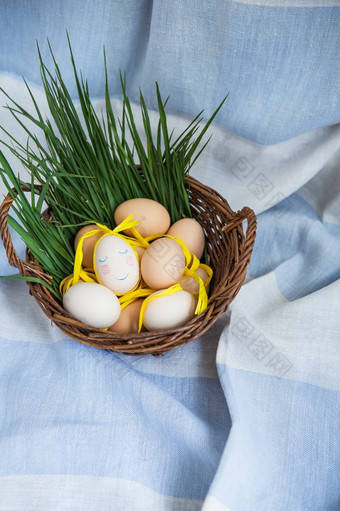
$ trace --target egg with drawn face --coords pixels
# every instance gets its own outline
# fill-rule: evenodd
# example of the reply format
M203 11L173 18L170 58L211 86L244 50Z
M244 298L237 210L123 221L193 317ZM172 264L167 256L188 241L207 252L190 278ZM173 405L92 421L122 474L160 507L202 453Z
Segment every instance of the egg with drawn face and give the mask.
M99 282L109 288L118 295L123 294L133 289L139 281L140 276L138 260L135 253L130 245L126 241L119 237L114 235L108 235L101 238L95 248L95 254L94 258L95 264L95 271Z

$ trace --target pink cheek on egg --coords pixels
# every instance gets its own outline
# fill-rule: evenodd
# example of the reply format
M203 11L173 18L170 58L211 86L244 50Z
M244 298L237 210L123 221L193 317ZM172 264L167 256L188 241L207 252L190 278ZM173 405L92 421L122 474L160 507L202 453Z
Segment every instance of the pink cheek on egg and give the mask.
M109 265L108 264L104 264L101 269L103 274L104 276L105 274L105 276L109 274L111 270Z
M125 260L126 264L130 267L133 267L134 265L134 258L130 255L126 257Z

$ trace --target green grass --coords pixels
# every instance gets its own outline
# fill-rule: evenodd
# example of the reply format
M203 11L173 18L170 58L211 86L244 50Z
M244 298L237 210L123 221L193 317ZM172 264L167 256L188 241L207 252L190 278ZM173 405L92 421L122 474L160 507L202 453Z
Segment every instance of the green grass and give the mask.
M17 158L29 172L32 181L24 184L20 177L15 175L2 152L0 152L0 176L14 199L12 207L20 222L9 216L9 225L17 231L41 266L52 277L51 288L56 296L60 298L58 287L61 280L73 271L73 240L77 231L82 225L96 221L114 228L113 212L119 204L130 198L145 197L153 199L164 205L170 213L172 222L191 215L185 178L193 164L204 149L209 140L201 143L211 123L227 98L225 97L207 122L201 125L203 110L193 119L182 133L174 139L173 133L169 133L165 108L169 98L163 101L157 82L155 88L159 116L155 137L146 103L140 90L140 107L146 144L144 144L136 125L131 104L126 92L125 76L120 72L120 80L123 100L122 113L118 119L111 105L106 59L104 50L105 88L105 108L100 118L97 114L91 101L88 83L77 70L69 40L70 57L74 73L81 113L79 114L63 80L61 72L50 46L54 67L53 73L45 66L38 47L42 83L53 123L41 113L30 87L25 83L35 109L34 116L1 89L9 100L8 108L21 127L25 130L28 138L27 145L22 145L1 125L2 130L10 137L11 144L3 143ZM47 222L41 214L46 203L51 207L51 221ZM44 136L44 144L31 128L26 127L29 120ZM21 191L22 184L30 190L29 197ZM143 173L139 173L136 163L141 165ZM133 142L128 144L129 136Z

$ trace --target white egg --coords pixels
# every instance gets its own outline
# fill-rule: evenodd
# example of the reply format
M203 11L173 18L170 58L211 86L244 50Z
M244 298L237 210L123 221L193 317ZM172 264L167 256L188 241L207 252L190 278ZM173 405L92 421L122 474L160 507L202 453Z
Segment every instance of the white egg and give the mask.
M139 264L135 253L131 247L126 241L119 237L114 235L107 235L100 239L95 249L95 271L99 282L108 287L118 295L124 294L134 288L138 282L140 277Z
M181 290L169 295L153 299L146 306L143 317L143 324L146 329L151 331L175 328L182 326L194 317L194 313L197 303L197 299L192 294L182 290ZM149 296L155 296L164 290L160 290Z
M88 325L102 329L107 328L114 324L118 319L120 315L120 304L116 295L108 288L102 285L95 283L83 282L74 285L67 290L63 298L63 305L66 311L67 311L78 320Z

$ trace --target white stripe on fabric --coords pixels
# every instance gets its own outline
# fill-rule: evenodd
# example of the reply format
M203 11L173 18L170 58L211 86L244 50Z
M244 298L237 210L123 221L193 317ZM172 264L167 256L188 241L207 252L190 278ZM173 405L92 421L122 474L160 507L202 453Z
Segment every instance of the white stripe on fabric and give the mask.
M27 342L45 344L51 344L62 341L68 342L67 336L48 319L30 294L26 283L20 281L0 279L0 305L1 315L0 338L8 341ZM183 346L171 351L158 359L158 363L154 364L154 356L129 357L129 365L146 373L177 377L194 377L217 378L217 374L215 362L218 340L226 324L226 316L222 315L203 336ZM96 358L101 365L104 354L101 350L87 347L80 343L76 344L78 354L86 352L86 356Z
M49 320L29 293L27 285L23 281L0 280L0 303L1 317L0 338L10 341L50 344L67 340L67 336ZM158 359L158 364L154 364L154 356L129 357L129 365L146 373L177 377L194 377L217 378L217 374L215 362L218 341L226 323L226 318L224 314L202 337L191 342L184 346L171 351ZM86 356L96 358L100 365L104 355L102 350L91 349L78 342L78 354L86 350Z
M1 321L0 336L6 340L17 341L34 342L46 344L50 344L66 338L66 335L54 325L52 325L50 320L46 317L34 299L29 293L29 289L26 283L22 281L8 280L3 279L0 283L0 299Z
M340 340L340 319L338 309L340 290L340 280L301 299L290 302L286 301L278 289L274 272L270 273L244 285L231 307L230 323L222 334L217 353L217 363L244 370L303 382L334 390L340 390L339 374L340 370L340 361L335 349ZM335 319L328 326L324 321L320 323L320 315L327 310L328 317Z
M306 8L323 7L331 7L340 6L340 1L324 0L264 0L237 0L232 3L239 3L249 5L264 6L281 8L292 7L302 7Z
M219 191L228 201L232 209L236 211L246 205L252 208L258 214L269 209L284 200L289 199L290 195L300 189L326 167L330 165L334 172L338 172L336 160L340 150L340 125L314 130L278 144L263 146L229 133L215 125L213 129L213 137L204 152L197 161L193 170L192 175L204 183Z
M203 506L201 511L233 511L228 507L226 506L214 497L209 495L208 495L204 502Z
M201 508L202 502L195 500L176 498L160 494L138 483L126 480L107 477L74 476L70 475L14 475L0 478L0 511L15 511L92 511L96 510L105 511L119 510L134 511L197 511Z
M202 182L215 189L227 199L232 209L237 210L246 205L254 209L257 214L275 205L306 184L332 161L340 149L340 125L314 130L278 144L263 146L229 133L217 124L208 132L214 136L200 157L193 166L191 174ZM13 98L23 104L28 111L34 112L25 87L20 78L0 74L0 83L5 90L10 90ZM25 145L26 141L26 134L13 119L8 110L2 108L1 121L8 131L14 133L18 141ZM188 125L188 118L168 114L169 131L179 134ZM46 101L40 88L32 86L32 91L42 112L47 112ZM24 180L29 178L24 170L19 167L16 159L9 150L4 152L15 172L20 171ZM137 127L141 133L142 124L139 106L132 104ZM94 108L99 114L105 103L100 100L93 100ZM112 103L115 112L120 112L122 103L115 98ZM150 110L151 125L157 126L157 113ZM0 103L6 103L6 99L0 92ZM5 186L0 182L0 194L5 192ZM9 141L4 134L4 141ZM299 172L295 171L298 164Z
M30 294L25 282L11 280L0 280L0 301L1 319L0 336L3 340L22 342L29 342L45 344L52 344L62 340L67 342L67 336L48 319ZM226 318L224 314L202 337L191 342L184 346L171 351L158 359L158 363L154 364L154 356L129 357L129 365L146 373L177 377L194 377L217 378L217 374L215 362L218 340L226 324ZM86 356L98 359L98 364L102 363L103 354L102 350L90 349L81 343L77 344L79 354L86 350Z

